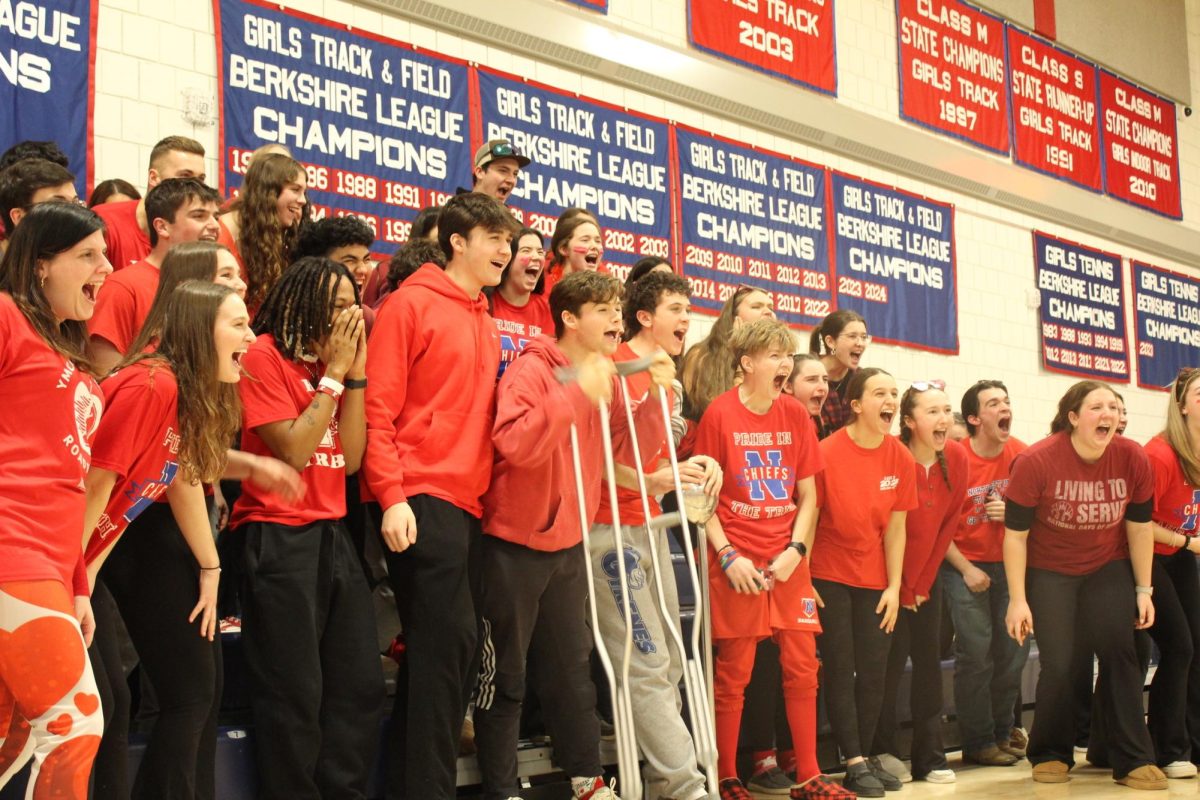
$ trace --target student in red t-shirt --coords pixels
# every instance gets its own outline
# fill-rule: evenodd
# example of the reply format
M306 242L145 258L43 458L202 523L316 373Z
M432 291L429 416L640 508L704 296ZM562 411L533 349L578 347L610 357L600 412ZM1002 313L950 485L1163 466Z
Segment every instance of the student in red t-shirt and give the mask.
M143 259L150 253L153 245L149 237L151 223L145 210L145 198L116 203L107 203L96 207L96 211L106 224L105 240L108 247L108 256L118 271ZM202 183L206 182L205 149L198 141L185 136L169 136L156 143L150 154L146 185L148 192L164 180L174 178L192 178Z
M850 376L859 368L862 355L870 341L865 319L854 310L842 309L828 315L814 328L810 337L810 352L819 356L828 373L830 396L821 411L826 435L837 431L851 420L852 414L846 394Z
M954 783L956 774L948 768L941 734L942 686L940 626L942 615L939 568L958 525L959 513L967 486L967 457L962 446L947 439L954 414L942 380L914 382L900 399L901 439L914 457L918 504L906 517L906 536L899 615L890 652L884 697L873 752L898 759L896 701L900 681L910 655L913 662L910 697L913 733L910 777L934 783Z
M1024 756L1027 738L1014 709L1029 648L1007 636L1004 620L1009 598L1002 557L1004 496L1014 458L1027 446L1011 435L1012 413L1008 390L1000 380L977 380L963 395L960 406L969 435L964 447L968 462L967 492L961 507L959 525L940 571L945 604L955 631L954 698L965 762L988 766L1011 766Z
M593 271L608 272L603 263L603 234L596 216L583 208L568 208L557 220L550 247L550 262L547 267L544 280L544 292L550 292L557 281L570 274L581 271Z
M221 690L221 655L216 636L216 604L220 567L200 481L214 482L225 472L228 446L241 422L235 384L240 378L239 361L254 338L243 301L229 288L194 280L179 287L167 303L161 340L155 353L135 354L102 383L107 408L94 440L92 466L88 474L85 559L99 599L110 591L157 696L159 710L132 795L136 798L185 798L212 796L215 777L216 726ZM118 649L115 613L103 618L98 612L97 648L113 693L105 697L128 703L120 661L109 662L102 638ZM128 708L118 708L105 736L105 750L123 750Z
M1136 653L1134 632L1153 625L1155 614L1152 592L1154 476L1145 452L1132 441L1115 435L1120 413L1114 392L1102 382L1080 381L1062 396L1048 437L1030 447L1016 459L1006 494L1004 560L1010 597L1006 623L1009 635L1021 642L1037 628L1040 668L1034 719L1028 750L1035 782L1064 783L1073 762L1075 707L1071 666L1073 650L1079 640L1091 646L1098 655L1105 680L1099 706L1111 730L1109 754L1116 782L1142 789L1166 789L1166 778L1157 765L1153 744L1143 718L1143 677Z
M625 559L632 577L628 587L635 632L629 682L637 741L646 761L645 776L650 795L690 800L706 796L705 777L698 769L694 743L681 715L679 687L686 654L678 653L667 632L668 623L680 631L678 596L666 530L649 531L631 453L617 459L617 515L622 526ZM615 349L614 360L619 362L664 353L675 359L682 351L689 325L690 289L686 279L670 271L645 275L628 289L623 308L625 342ZM619 664L626 630L613 529L614 513L605 481L589 542L593 576L601 634L610 657ZM649 374L641 373L627 379L631 401L660 421L655 435L637 429L651 517L662 513L654 497L675 491L662 423L661 404ZM682 483L701 485L715 497L720 485L719 468L712 457L700 455L679 463ZM661 582L667 609L665 616L659 604L656 586ZM654 536L658 562L651 559L650 535Z
M242 362L248 377L238 385L243 405L243 451L277 457L299 471L305 488L303 499L291 501L248 485L233 506L230 527L242 529L245 537L245 573L241 595L243 642L252 689L252 707L258 738L259 797L363 797L376 748L383 692L371 594L350 535L345 526L345 476L359 470L365 446L366 335L355 283L344 266L315 256L293 263L267 295L253 325L259 337Z
M1196 556L1200 548L1200 369L1182 368L1171 387L1165 429L1144 445L1155 478L1153 521L1155 544L1153 574L1155 621L1149 632L1159 650L1159 660L1149 693L1148 724L1159 765L1168 778L1185 778L1197 775L1192 759L1200 757L1200 661L1194 654L1200 643L1200 580L1197 575Z
M625 410L608 357L616 349L619 337L621 284L612 276L581 272L558 283L552 293L556 339L539 335L499 383L493 440L497 449L492 484L484 498L481 604L486 650L495 654L482 669L474 725L485 798L503 800L518 796L517 738L526 684L526 658L538 665L533 677L554 737L556 762L570 778L575 797L616 798L600 776L598 719L589 661L593 643L582 611L588 592L570 435L572 423L577 430L588 525L594 517L601 497L602 435L595 403L617 396L609 411L618 451L628 438ZM638 432L651 442L664 435L658 406L641 405L635 413ZM651 370L655 386L669 386L675 370L669 359L662 355ZM555 370L570 365L579 369L578 382L563 387Z
M82 800L88 798L88 779L103 727L96 681L86 655L94 625L81 549L85 504L83 482L90 463L92 438L102 415L102 394L87 370L85 321L93 314L96 294L113 269L104 256L103 223L93 212L73 204L54 202L33 207L13 234L0 266L0 387L6 402L0 418L0 716L5 755L0 760L0 788L32 758L33 768L29 783L40 795Z
M271 153L254 158L247 171L238 196L219 217L220 229L217 241L229 248L243 268L243 277L248 287L246 301L251 313L255 313L267 294L292 260L299 231L307 206L307 172L299 162L286 155Z
M849 379L845 396L853 416L849 424L820 442L826 468L817 478L819 511L812 558L813 584L822 602L822 633L818 639L826 677L826 705L835 740L847 762L846 787L865 797L877 797L901 787L900 781L884 769L876 758L868 759L880 713L892 631L899 611L905 544L906 514L917 506L914 459L908 449L889 433L898 409L898 391L893 377L879 368L860 368Z
M502 274L500 284L492 291L488 292L491 313L500 334L501 350L500 376L531 340L544 333L548 334L554 328L548 302L549 292L544 290L544 269L545 259L544 240L541 233L534 229L526 227L521 229L513 239L513 257Z
M780 397L791 370L794 339L786 325L774 319L763 319L738 328L729 344L745 381L717 398L709 406L700 422L695 451L715 459L727 477L723 482L716 513L705 530L711 550L708 574L715 656L715 709L721 797L725 800L748 800L751 796L737 777L736 758L744 690L751 676L758 640L772 636L779 645L786 709L797 758L797 785L790 789L791 798L854 797L820 774L816 751L817 728L816 707L818 665L815 634L822 630L806 554L818 501L814 476L822 469L822 459L808 411L791 397Z
M478 672L475 598L480 540L481 499L491 480L493 460L494 385L500 357L499 337L481 288L496 285L511 256L511 237L520 228L509 212L492 197L466 192L448 201L439 218L439 242L447 261L445 268L426 263L382 304L372 336L372 356L368 363L367 417L368 439L363 480L386 547L389 574L406 639L407 686L398 686L393 719L388 792L430 800L452 800L456 792L456 765L462 722Z
M151 223L150 239L152 250L144 259L118 272L107 284L98 299L96 311L89 323L89 354L99 374L105 375L128 353L142 326L156 292L163 263L171 248L179 244L198 241L216 242L218 228L216 216L220 198L217 192L196 179L178 178L162 181L149 192L145 200L146 214Z

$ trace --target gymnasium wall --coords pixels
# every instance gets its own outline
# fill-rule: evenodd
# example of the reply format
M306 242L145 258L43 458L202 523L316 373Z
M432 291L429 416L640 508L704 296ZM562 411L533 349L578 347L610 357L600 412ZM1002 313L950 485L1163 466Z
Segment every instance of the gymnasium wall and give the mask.
M396 8L334 0L291 0L288 7L442 53L839 170L955 205L960 354L952 357L873 343L863 363L888 368L901 382L938 376L947 380L954 399L974 380L985 377L1005 380L1013 397L1016 435L1030 441L1045 433L1057 398L1075 380L1042 370L1031 238L1034 229L1200 278L1200 202L1200 115L1178 117L1183 220L1176 222L1025 170L1010 162L907 124L899 119L895 4L890 0L836 0L838 96L830 99L689 49L684 0L610 0L607 17L558 0L395 2ZM175 132L194 136L208 148L210 183L217 179L218 125L185 122L185 107L199 120L218 97L216 47L211 4L202 0L100 0L95 109L95 178L123 177L143 185L149 149L162 136ZM517 45L496 46L419 17L419 7L490 16L498 24L545 25L529 32L647 70L700 61L744 102L800 115L810 127L864 128L863 137L893 138L909 155L904 171L881 167L877 157L856 159L849 149L798 141L587 69L575 69L546 57L535 57ZM1120 385L1130 411L1129 435L1142 442L1161 427L1166 394ZM925 180L911 164L928 165L932 174L974 173L1017 198L1003 203L951 188L944 179ZM1200 0L1185 0L1187 61L1190 86L1200 85ZM712 319L696 315L689 342L703 337ZM1083 229L1085 220L1102 219L1105 225ZM1062 224L1055 209L1079 227ZM1132 301L1125 300L1132 334ZM1022 198L1034 212L1020 209Z

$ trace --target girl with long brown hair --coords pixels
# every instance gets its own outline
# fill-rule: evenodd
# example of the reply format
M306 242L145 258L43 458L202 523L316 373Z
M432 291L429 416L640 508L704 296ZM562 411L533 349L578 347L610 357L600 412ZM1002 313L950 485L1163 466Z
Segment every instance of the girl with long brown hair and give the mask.
M727 300L706 338L694 346L684 355L681 371L684 416L697 423L710 402L734 386L736 381L736 368L730 347L730 340L734 331L741 326L765 317L774 317L773 301L765 291L749 286L741 286Z
M0 719L6 720L0 757L0 788L31 759L30 787L38 787L38 795L83 800L88 797L88 778L103 727L96 682L85 649L92 636L93 620L80 546L86 500L80 488L90 463L92 438L101 417L103 400L85 359L86 323L94 311L96 293L113 269L105 257L104 224L96 214L73 204L51 201L33 207L14 230L0 266L0 388L6 400L0 419Z
M92 467L86 479L87 502L85 557L91 579L102 573L159 700L159 713L131 796L138 798L206 798L214 796L216 717L222 683L216 607L220 567L201 482L215 482L226 470L228 445L235 435L240 418L236 384L240 379L240 359L254 339L244 303L231 288L204 281L189 281L174 290L166 303L160 340L155 352L130 354L102 384L108 410L96 434Z
M849 422L853 416L847 396L848 380L860 366L861 357L870 341L865 320L861 315L851 309L841 309L826 316L810 334L810 352L819 356L828 373L830 395L821 412L827 435L836 431Z
M303 165L286 155L271 153L254 158L248 170L239 195L220 218L219 242L231 250L243 268L243 278L247 286L246 303L252 314L260 306L267 293L290 262L301 224L305 217L307 174Z
M593 271L608 272L603 263L603 233L597 217L583 208L567 208L558 219L550 242L549 261L545 271L543 292L548 297L555 283L570 274L582 271Z

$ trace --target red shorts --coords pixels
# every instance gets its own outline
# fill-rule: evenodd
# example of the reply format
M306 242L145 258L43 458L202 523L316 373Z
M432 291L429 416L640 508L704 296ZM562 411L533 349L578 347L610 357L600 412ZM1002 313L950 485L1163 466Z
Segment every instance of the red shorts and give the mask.
M708 562L709 584L713 639L752 637L767 638L776 630L800 630L817 634L822 631L817 611L816 596L812 585L808 559L803 558L786 583L777 579L772 589L755 595L738 593L733 587L710 548ZM757 568L765 569L770 562L753 559Z

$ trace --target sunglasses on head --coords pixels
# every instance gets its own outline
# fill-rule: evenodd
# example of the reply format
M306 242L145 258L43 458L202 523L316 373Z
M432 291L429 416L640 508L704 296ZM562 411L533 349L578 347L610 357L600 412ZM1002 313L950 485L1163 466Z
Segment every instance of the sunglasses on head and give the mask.
M502 142L492 146L489 151L492 156L496 158L503 157L515 157L522 158L525 156L519 151L509 142Z
M935 390L944 391L946 387L945 381L940 379L929 379L931 380L915 381L910 384L910 388L917 392L924 392L932 389Z
M1200 369L1195 367L1185 367L1180 369L1174 382L1174 392L1176 403L1181 402L1183 393L1187 385Z

